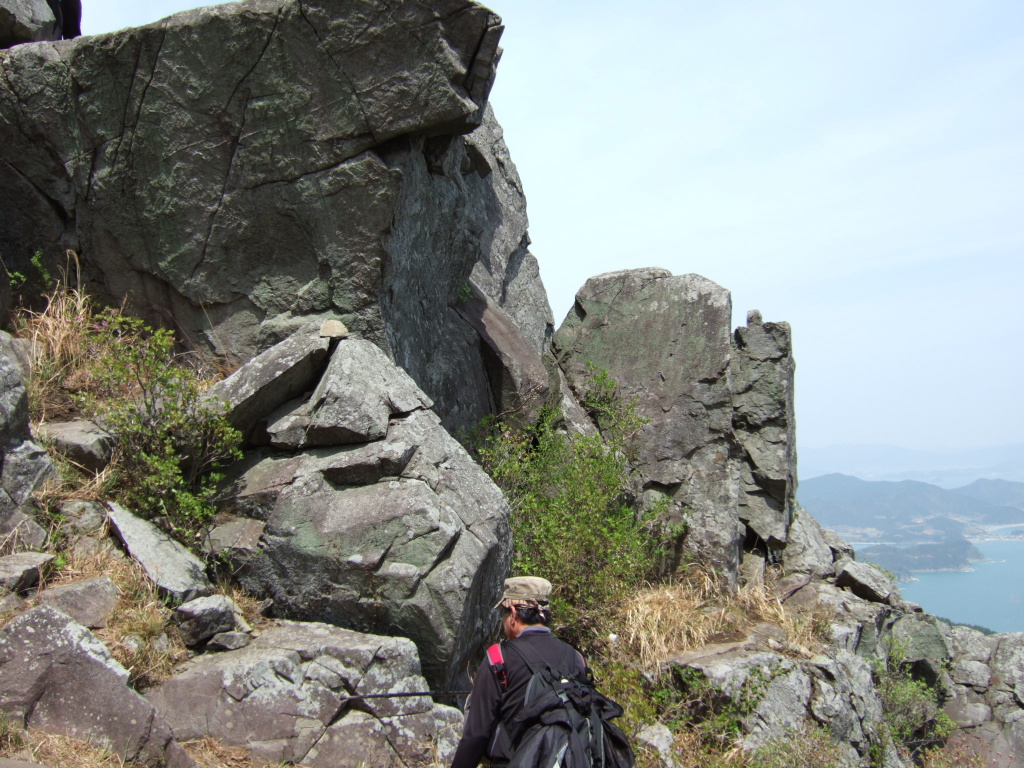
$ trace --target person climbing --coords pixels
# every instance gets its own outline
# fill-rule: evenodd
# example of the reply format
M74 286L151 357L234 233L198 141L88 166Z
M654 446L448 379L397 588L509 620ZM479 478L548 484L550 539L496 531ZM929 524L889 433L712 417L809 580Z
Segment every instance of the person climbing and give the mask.
M621 707L594 690L591 674L581 654L550 632L552 583L540 577L518 577L505 579L503 595L495 607L501 611L502 630L507 640L490 647L477 672L466 709L463 732L450 768L476 768L485 755L494 764L514 766L543 766L627 768L633 764L633 754L621 731L608 721L622 714Z

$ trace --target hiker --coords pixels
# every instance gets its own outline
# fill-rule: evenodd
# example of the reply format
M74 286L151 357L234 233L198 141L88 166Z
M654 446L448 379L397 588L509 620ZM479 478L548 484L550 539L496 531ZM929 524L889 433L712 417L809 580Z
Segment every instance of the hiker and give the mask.
M552 586L546 579L535 577L506 578L501 599L495 607L501 611L502 627L507 640L498 646L492 646L477 672L466 710L463 734L453 760L452 768L476 768L485 754L494 763L507 763L511 757L514 734L510 734L508 726L523 708L527 687L533 675L525 659L516 649L522 649L531 659L581 675L586 674L586 666L581 655L569 645L556 638L548 627L551 617L549 602ZM494 648L500 648L504 667L497 671L493 668L491 656Z

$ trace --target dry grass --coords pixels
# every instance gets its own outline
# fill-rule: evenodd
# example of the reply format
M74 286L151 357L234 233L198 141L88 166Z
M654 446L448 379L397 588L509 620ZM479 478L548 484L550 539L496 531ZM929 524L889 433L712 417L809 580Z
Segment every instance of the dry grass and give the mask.
M660 660L712 643L744 639L751 628L760 623L766 623L779 627L785 634L787 642L779 643L779 651L808 656L819 643L827 623L819 615L803 616L787 613L771 587L779 575L770 570L764 583L747 586L734 593L728 590L713 570L694 565L685 577L673 583L641 590L627 599L617 612L617 624L621 627L619 652L639 662L643 668L652 669Z
M83 556L69 555L65 566L48 580L48 586L74 582L95 576L109 576L118 588L119 596L107 627L94 632L107 645L115 659L128 670L131 684L140 689L150 687L169 677L175 668L187 658L187 652L175 628L169 622L172 612L162 601L155 586L140 565L128 557L120 557L107 551Z
M144 764L133 761L126 761L108 749L97 746L86 740L28 730L21 734L21 746L13 749L0 748L0 757L25 760L41 763L52 768L145 768Z
M205 768L271 768L271 764L255 760L244 747L224 745L211 738L183 743L182 745L194 760Z
M44 764L50 768L145 768L143 763L125 760L108 749L95 745L88 741L31 730L11 730L10 739L0 739L0 758L27 760ZM271 764L253 759L243 747L227 746L208 738L181 745L202 768L272 768Z

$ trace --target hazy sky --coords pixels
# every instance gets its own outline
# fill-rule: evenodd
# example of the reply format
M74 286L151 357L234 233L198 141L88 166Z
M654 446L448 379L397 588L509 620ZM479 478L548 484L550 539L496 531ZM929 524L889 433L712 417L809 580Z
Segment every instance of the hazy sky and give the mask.
M577 290L594 273L652 265L704 275L732 291L735 325L753 308L793 325L797 366L797 428L802 448L842 443L879 443L938 449L1024 442L1022 335L1018 315L1024 288L1024 4L1017 0L920 0L845 2L759 0L755 2L495 0L488 5L505 19L504 54L491 99L528 197L531 237L558 324ZM147 22L200 3L188 0L148 3L83 0L83 31L89 34Z

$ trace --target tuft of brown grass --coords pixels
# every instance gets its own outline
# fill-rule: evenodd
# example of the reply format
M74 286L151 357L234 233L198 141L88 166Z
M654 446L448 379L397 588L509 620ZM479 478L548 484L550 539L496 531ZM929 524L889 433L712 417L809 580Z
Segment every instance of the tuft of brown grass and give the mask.
M95 576L108 576L116 585L119 595L107 627L95 631L96 635L107 645L115 659L129 671L129 683L140 690L155 685L170 676L175 668L187 658L187 651L170 620L172 613L160 598L156 587L140 565L130 558L103 551L94 554L79 556L68 554L65 565L48 580L48 586L74 582Z
M143 763L128 761L108 749L93 744L86 740L75 739L67 736L48 734L33 730L22 732L22 746L16 749L0 748L0 757L15 759L30 760L54 768L146 768Z
M271 764L259 761L252 757L244 747L226 745L208 737L201 740L185 742L182 745L192 758L204 768L271 768Z
M778 643L780 652L809 655L823 637L828 624L817 614L802 616L788 612L774 594L773 585L780 575L770 568L763 583L752 584L734 592L728 589L714 570L700 566L692 566L687 573L675 582L640 590L625 600L616 613L615 624L622 628L618 653L624 653L646 669L651 669L668 657L699 648L710 643L745 639L750 629L761 622L773 625L785 632L786 642Z

